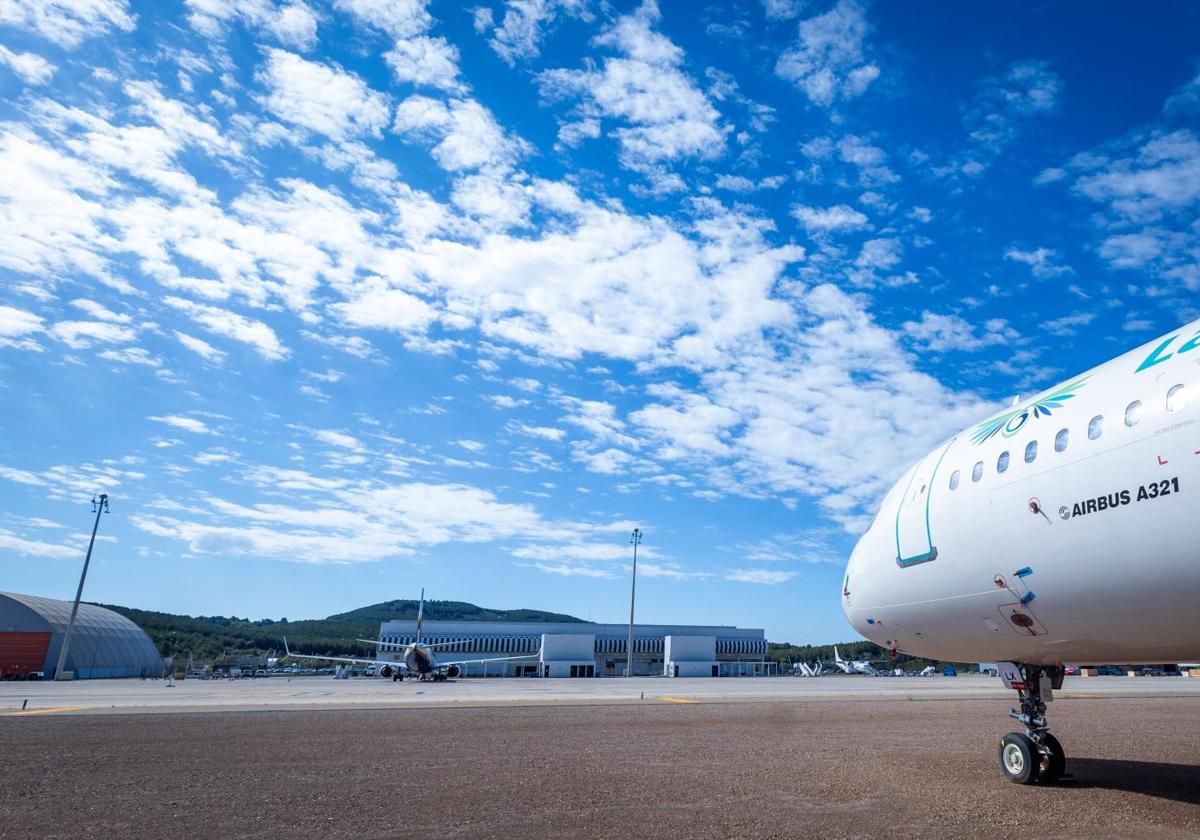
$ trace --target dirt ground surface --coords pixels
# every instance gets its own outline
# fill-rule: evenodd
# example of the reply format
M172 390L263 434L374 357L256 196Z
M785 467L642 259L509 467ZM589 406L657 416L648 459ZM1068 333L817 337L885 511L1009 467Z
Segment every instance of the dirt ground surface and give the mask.
M1200 837L1200 700L1189 698L1060 700L1051 706L1051 725L1068 752L1073 781L1045 787L1018 787L1001 778L997 756L999 738L1010 729L1005 703L988 700L895 702L722 703L649 703L643 706L554 706L501 708L229 712L220 714L39 716L0 719L0 837L255 837L609 838L972 837Z

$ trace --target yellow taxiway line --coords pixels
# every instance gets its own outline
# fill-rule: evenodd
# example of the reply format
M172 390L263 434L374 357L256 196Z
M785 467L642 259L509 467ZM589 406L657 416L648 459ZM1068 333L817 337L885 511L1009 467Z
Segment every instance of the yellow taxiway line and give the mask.
M54 707L7 712L0 715L1 716L15 717L20 716L31 716L49 714L64 713L78 711L89 708L85 706L75 706L73 707Z
M693 704L697 702L696 700L683 698L671 697L659 697L658 699L664 702L683 704Z

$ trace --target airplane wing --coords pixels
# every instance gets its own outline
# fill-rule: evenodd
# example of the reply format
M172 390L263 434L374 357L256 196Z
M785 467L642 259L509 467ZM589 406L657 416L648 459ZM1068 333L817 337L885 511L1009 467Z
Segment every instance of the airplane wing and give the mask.
M472 659L448 661L437 660L435 664L439 668L451 665L461 665L513 660L537 658L541 653L535 653L526 655L480 659Z
M368 659L352 657L325 656L296 654L292 654L289 649L285 637L284 641L285 647L285 655L290 658L319 661L328 661L359 665L372 666L378 666L385 664L394 668L407 668L403 663L397 662L381 662L375 659Z

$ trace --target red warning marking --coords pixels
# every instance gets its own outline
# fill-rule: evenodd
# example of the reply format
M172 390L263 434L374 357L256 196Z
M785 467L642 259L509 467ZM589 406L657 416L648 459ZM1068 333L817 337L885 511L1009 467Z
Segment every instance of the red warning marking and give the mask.
M997 588L1005 588L1006 584L1005 579L1000 575L995 575L994 582Z
M1160 466L1165 465L1169 462L1165 460L1160 456L1157 456L1158 463Z

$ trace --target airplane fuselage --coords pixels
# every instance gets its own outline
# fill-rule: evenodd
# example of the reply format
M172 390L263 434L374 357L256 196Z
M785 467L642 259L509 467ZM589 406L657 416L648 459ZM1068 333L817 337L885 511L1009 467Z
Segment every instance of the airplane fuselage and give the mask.
M917 655L952 661L1008 661L1047 665L1068 662L1174 662L1200 658L1200 325L1197 321L1013 407L944 442L910 468L887 494L877 516L852 553L843 586L843 609L855 629L879 645Z

